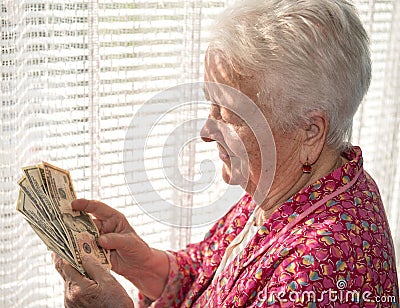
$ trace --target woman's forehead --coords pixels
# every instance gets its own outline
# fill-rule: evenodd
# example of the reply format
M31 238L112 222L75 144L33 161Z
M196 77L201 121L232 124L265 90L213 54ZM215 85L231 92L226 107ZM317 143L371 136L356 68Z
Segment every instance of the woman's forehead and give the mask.
M205 97L207 100L212 102L213 106L211 106L211 113L216 112L227 114L233 114L244 120L246 122L263 121L265 120L262 112L258 105L255 103L247 96L240 91L235 88L228 86L224 84L211 82L205 82L203 88Z
M226 84L230 86L234 86L237 82L238 77L231 66L227 62L219 52L213 52L209 51L206 56L205 67L205 81L221 83Z
M219 83L234 88L250 98L252 100L255 102L257 97L257 84L254 76L244 76L235 71L231 64L226 61L222 53L218 51L207 51L205 62L205 81L208 82ZM221 91L211 91L205 87L205 92L210 98L212 94L217 98L221 93Z

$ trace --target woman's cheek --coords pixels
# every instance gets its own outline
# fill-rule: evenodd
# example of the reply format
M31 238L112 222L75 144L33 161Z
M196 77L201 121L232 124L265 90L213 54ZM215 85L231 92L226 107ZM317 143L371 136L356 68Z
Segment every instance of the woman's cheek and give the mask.
M244 143L244 140L241 138L235 137L237 138L231 138L228 140L226 142L227 145L234 157L235 157L243 159L247 159L247 156L246 147Z
M243 160L247 160L251 159L251 157L259 152L259 148L256 139L248 127L235 127L227 126L224 132L224 140L226 144L230 151L234 156Z

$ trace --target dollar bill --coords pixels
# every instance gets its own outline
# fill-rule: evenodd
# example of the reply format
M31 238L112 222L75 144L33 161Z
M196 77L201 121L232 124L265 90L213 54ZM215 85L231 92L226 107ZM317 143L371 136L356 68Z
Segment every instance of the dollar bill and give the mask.
M49 195L48 195L42 180L41 174L38 167L35 165L32 166L24 167L22 169L25 175L25 176L29 183L35 195L41 204L41 205L46 211L49 216L50 220L54 222L59 219L59 212L55 208ZM62 226L57 226L60 227Z
M63 240L59 235L54 229L52 225L46 219L38 209L37 205L35 203L32 199L28 197L23 189L20 189L18 197L17 206L17 210L22 213L30 224L34 224L37 228L41 229L43 233L55 243L58 247L62 248L66 248L65 242ZM25 177L18 182L24 185Z
M72 266L83 274L85 274L84 273L81 268L78 268L75 264L73 257L70 255L70 251L67 249L65 249L56 245L55 244L52 240L51 238L47 237L43 230L39 228L34 224L32 224L28 221L32 228L42 241L44 242L48 249L56 253L71 264Z
M39 199L34 191L30 185L25 175L17 182L24 193L23 197L24 201L22 204L18 198L17 208L21 213L30 215L32 212L26 213L27 209L22 208L18 208L18 206L29 205L29 211L33 207L36 211L35 213L38 220L37 223L41 223L49 233L51 233L54 239L68 244L68 240L65 234L64 228L62 226L55 216L49 214L49 212L43 202ZM28 199L25 198L27 195Z
M109 266L109 261L106 252L101 247L97 245L98 234L98 230L91 217L87 214L81 211L76 211L72 210L71 205L72 200L76 199L76 196L70 174L67 170L62 169L45 162L43 162L39 167L44 169L44 173L46 180L49 194L54 203L59 216L66 227L68 236L72 241L72 247L73 254L78 265L82 265L82 257L86 254L91 254L105 266Z
M100 261L104 267L110 270L109 251L105 250L96 243L99 235L98 230L91 217L86 213L79 211L74 211L71 207L71 203L76 197L71 177L69 171L57 167L46 162L39 164L22 168L24 175L18 182L20 189L17 205L17 210L22 213L29 224L50 250L54 251L66 260L79 271L84 274L84 270L82 266L82 259L85 254L89 254Z

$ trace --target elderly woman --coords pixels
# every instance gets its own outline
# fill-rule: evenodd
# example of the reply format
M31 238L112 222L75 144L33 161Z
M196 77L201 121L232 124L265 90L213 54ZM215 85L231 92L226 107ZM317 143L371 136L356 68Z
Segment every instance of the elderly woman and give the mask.
M208 120L200 133L204 141L217 143L224 164L222 172L226 183L242 186L247 193L211 229L202 242L188 245L185 250L163 252L149 247L135 232L121 213L97 201L75 200L72 208L94 214L100 231L99 245L111 251L112 270L126 278L140 290L140 305L159 307L220 307L267 306L330 307L341 305L348 307L396 306L399 300L393 243L378 188L373 180L363 169L363 161L360 148L351 146L347 141L350 135L353 117L369 86L371 69L367 35L353 6L345 0L249 0L240 2L225 12L216 27L216 32L207 52L205 63L205 80L234 88L247 96L258 106L271 127L276 149L276 168L271 187L263 195L256 192L269 168L262 169L261 156L270 149L259 146L250 126L223 104L213 101ZM90 278L82 276L60 258L55 257L56 267L65 280L65 302L67 306L133 307L131 299L110 273L104 270L92 259L83 261ZM241 138L249 164L242 163L243 155L232 145L231 138ZM233 134L222 128L219 123L230 129Z

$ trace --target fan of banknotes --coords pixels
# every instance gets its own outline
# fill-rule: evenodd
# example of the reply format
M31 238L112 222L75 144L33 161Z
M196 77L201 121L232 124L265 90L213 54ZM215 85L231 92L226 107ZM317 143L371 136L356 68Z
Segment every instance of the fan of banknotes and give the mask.
M97 239L99 235L98 230L91 217L84 212L72 210L71 203L76 197L69 171L57 167L45 162L39 164L22 168L23 172L23 176L18 182L20 187L17 205L17 210L22 213L28 223L49 249L53 251L66 260L82 274L86 274L82 266L82 257L86 254L91 254L94 258L98 259L105 268L110 269L109 252L97 245Z

